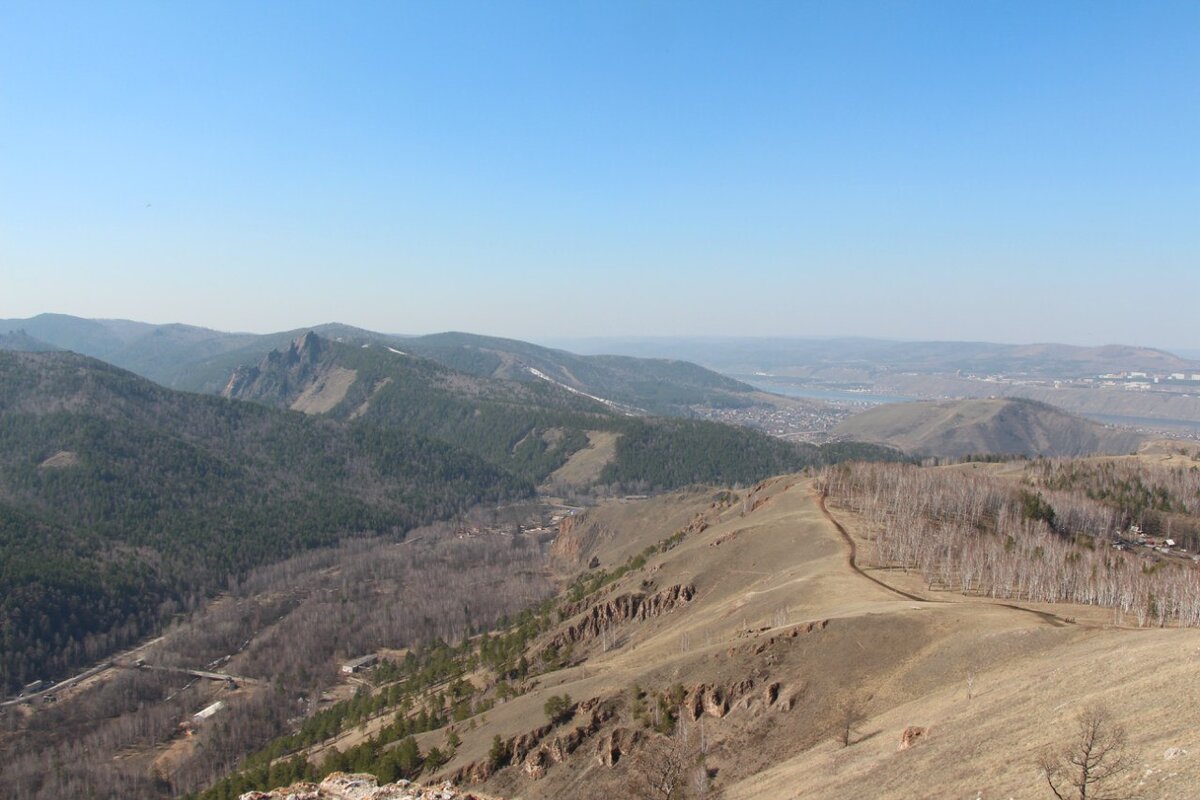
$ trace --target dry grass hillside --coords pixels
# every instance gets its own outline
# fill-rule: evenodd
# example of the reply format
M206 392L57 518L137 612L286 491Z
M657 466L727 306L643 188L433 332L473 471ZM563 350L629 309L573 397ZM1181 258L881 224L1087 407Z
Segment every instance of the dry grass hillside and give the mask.
M1117 454L1135 452L1146 437L1134 432L1109 428L1036 401L1013 398L983 399L881 405L845 420L834 430L837 436L890 445L915 454L956 457L984 453L1036 456L1082 456L1100 453Z
M704 783L694 766L703 750L708 796L731 798L1051 798L1035 762L1041 749L1070 739L1078 711L1101 702L1126 729L1139 797L1194 798L1200 775L1200 737L1193 720L1199 698L1193 675L1200 664L1200 630L1135 630L1112 627L1110 611L1066 605L1023 607L926 589L920 581L895 572L860 572L852 562L849 541L827 516L808 478L775 478L747 492L679 494L603 505L567 526L555 547L559 558L611 568L664 539L674 543L591 596L564 608L568 614L534 646L573 640L569 667L539 676L527 692L457 726L463 744L437 777L455 776L511 798L606 798L656 796L634 786L673 752L684 753L684 787L695 797ZM570 720L550 726L544 707L548 698L566 693L579 705ZM674 737L653 732L659 692L666 708L683 707ZM495 735L510 745L514 763L493 772L486 762ZM911 725L927 729L911 748L899 749L902 732ZM847 746L843 744L848 708L857 710ZM835 510L853 538L857 521ZM425 735L423 749L443 741L441 732Z
M563 465L553 472L546 481L547 487L586 487L598 481L604 469L616 457L616 446L621 434L610 431L586 431L588 445L572 454Z

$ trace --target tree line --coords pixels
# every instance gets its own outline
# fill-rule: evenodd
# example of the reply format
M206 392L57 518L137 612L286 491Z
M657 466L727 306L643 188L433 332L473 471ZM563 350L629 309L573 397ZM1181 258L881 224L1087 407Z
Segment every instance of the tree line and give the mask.
M923 468L911 465L859 463L828 468L820 477L820 486L834 504L863 515L868 541L865 554L875 565L919 572L930 586L995 597L1041 602L1069 602L1108 607L1140 625L1161 624L1200 625L1200 572L1191 561L1154 558L1114 547L1128 520L1128 510L1090 496L1084 490L1050 489L1064 463L1034 463L1028 469L1029 482L1018 483L975 470ZM1032 480L1049 478L1048 486L1038 486Z

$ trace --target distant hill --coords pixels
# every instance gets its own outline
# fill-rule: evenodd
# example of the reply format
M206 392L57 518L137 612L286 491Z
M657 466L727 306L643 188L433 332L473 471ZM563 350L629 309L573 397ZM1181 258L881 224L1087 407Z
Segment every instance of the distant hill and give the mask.
M1112 372L1137 371L1155 372L1200 371L1200 362L1156 348L1122 345L1084 347L1060 344L1006 344L983 342L927 341L897 341L852 337L830 338L725 338L707 339L631 339L567 340L567 344L582 352L619 352L637 356L666 356L687 359L724 373L749 375L758 372L832 380L867 381L889 374L914 372L924 374L997 373L1059 378L1085 377Z
M529 495L532 485L450 444L402 431L283 412L258 405L169 390L102 362L70 353L0 353L0 639L0 689L11 689L25 681L54 676L148 633L166 615L188 605L250 567L363 532L394 533L466 510L475 504Z
M310 332L252 365L235 369L225 388L224 396L348 420L360 419L376 425L425 435L462 447L529 481L542 482L590 443L589 433L604 432L617 435L609 460L596 472L595 483L650 489L674 488L692 483L752 482L773 474L851 457L895 458L895 453L874 446L859 449L843 444L823 447L786 442L748 429L694 420L634 416L555 382L538 379L521 381L463 373L391 345L337 343ZM411 349L412 339L401 344Z
M995 454L1041 456L1075 456L1102 453L1127 453L1135 450L1146 439L1141 434L1108 428L1040 402L1015 398L910 403L878 406L846 420L835 429L835 434L858 440L888 444L910 453L943 456L962 456L974 454Z
M178 324L159 325L123 320L90 320L62 314L43 314L23 320L0 320L0 330L19 328L36 338L56 347L100 359L166 385L174 385L173 377L182 366L245 345L255 338L255 334L229 334L198 327Z
M128 320L86 319L68 315L48 313L25 319L0 320L0 330L19 329L57 348L93 357L135 373L167 387L207 393L218 393L234 366L259 359L268 351L286 344L309 329L266 334L227 332L183 324L153 324ZM348 326L334 323L315 327L316 331L330 337L353 339L382 336Z
M223 396L347 420L365 420L379 425L426 435L468 449L498 466L534 482L542 480L588 441L584 431L612 425L614 418L606 405L545 382L525 383L469 375L388 345L355 344L333 341L310 331L282 348L269 352L259 363L235 368L222 392Z
M0 320L0 330L23 329L31 336L56 347L88 355L129 370L168 387L204 393L219 393L235 366L254 363L311 330L325 338L355 344L389 345L472 375L522 381L554 383L608 403L613 409L672 416L687 416L692 405L723 408L751 406L760 401L753 387L690 363L666 359L642 359L625 356L583 356L515 340L455 332L410 338L375 332L336 323L268 334L230 333L180 324L157 325L125 320L93 320L58 314L44 314L26 319Z
M53 345L35 338L31 336L23 330L17 330L4 333L0 332L0 350L23 352L47 352L60 349Z
M408 339L404 344L407 349L461 371L478 375L527 381L536 380L550 381L573 390L609 401L616 406L662 415L681 415L689 406L742 407L754 404L753 387L686 361L610 355L580 356L563 350L553 349L515 340L461 333L446 333Z

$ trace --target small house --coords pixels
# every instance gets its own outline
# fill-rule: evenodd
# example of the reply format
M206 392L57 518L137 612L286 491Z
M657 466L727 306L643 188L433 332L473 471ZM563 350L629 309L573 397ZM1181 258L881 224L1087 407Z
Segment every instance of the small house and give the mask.
M202 722L210 718L218 712L224 707L224 701L217 701L194 714L192 718L194 722Z
M379 658L377 654L369 654L351 660L346 662L342 665L342 670L343 674L356 674L372 667L376 665Z

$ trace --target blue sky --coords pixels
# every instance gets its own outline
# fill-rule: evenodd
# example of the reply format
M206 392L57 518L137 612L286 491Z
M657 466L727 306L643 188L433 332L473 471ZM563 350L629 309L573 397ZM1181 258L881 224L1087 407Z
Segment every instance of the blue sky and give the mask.
M336 320L380 330L417 333L453 329L526 338L614 335L838 335L1200 346L1200 2L824 2L20 3L0 5L0 319L48 311L266 331Z

